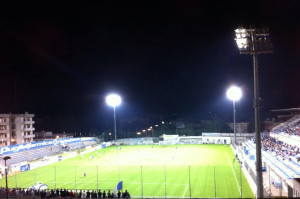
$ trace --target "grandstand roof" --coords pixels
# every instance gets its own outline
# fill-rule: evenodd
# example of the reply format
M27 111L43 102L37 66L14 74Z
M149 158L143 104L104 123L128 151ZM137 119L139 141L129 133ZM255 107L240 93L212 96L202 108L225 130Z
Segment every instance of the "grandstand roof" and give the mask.
M298 112L299 111L300 113L300 108L291 108L287 109L280 109L270 110L273 112Z

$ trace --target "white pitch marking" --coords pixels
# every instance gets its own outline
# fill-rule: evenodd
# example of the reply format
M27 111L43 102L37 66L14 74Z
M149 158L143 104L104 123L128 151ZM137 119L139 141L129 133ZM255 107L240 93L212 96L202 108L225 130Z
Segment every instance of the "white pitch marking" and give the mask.
M232 170L237 184L238 188L238 189L241 195L240 187L239 187L237 179L235 173L233 169L233 166L231 162L227 148L226 149L228 158L231 165Z
M186 187L186 188L182 197L183 199L184 197L188 187L188 183Z

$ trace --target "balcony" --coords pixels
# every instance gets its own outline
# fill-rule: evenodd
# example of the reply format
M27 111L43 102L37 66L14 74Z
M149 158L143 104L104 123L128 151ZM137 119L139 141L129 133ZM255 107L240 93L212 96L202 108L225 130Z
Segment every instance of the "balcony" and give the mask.
M0 141L3 141L1 140L6 141L10 139L6 137L0 137Z
M24 135L23 139L24 138L34 138L36 136L33 134L29 135Z
M4 134L9 133L9 130L7 129L1 130L0 128L0 133L6 133Z
M25 126L24 131L34 131L36 129L34 127L26 128Z
M4 121L0 121L0 125L9 125L9 121L7 119L4 123Z
M35 124L35 122L33 121L24 121L24 124Z

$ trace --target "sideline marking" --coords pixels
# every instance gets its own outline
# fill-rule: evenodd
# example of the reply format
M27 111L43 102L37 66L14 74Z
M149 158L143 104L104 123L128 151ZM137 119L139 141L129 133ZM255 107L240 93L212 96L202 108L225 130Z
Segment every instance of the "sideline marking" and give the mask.
M237 184L239 192L240 192L240 196L241 194L240 187L239 187L237 179L235 173L233 169L233 166L231 162L227 148L226 149L228 158L231 165L232 170Z
M186 187L186 188L182 197L183 199L184 197L188 187L188 183Z

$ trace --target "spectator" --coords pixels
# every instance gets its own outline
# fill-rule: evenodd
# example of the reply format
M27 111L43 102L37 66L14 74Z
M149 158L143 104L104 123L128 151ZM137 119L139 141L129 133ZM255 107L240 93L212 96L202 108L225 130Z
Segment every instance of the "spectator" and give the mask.
M100 189L98 192L98 198L102 198L102 193Z

